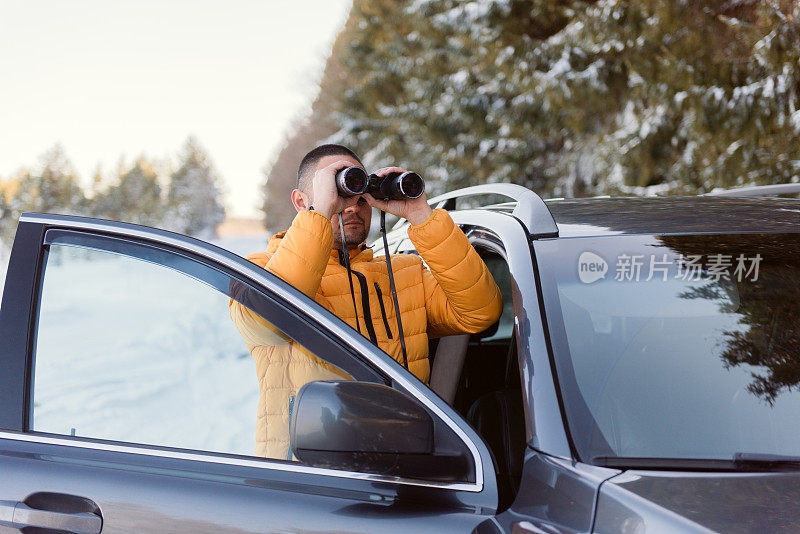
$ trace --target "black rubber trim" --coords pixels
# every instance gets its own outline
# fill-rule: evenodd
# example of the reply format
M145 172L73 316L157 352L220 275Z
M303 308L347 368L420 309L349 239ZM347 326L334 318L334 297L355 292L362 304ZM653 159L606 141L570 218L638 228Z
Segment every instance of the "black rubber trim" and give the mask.
M26 431L27 416L32 410L29 385L32 380L32 367L30 363L34 346L38 287L43 250L42 245L44 230L40 224L22 222L18 225L9 261L0 311L0 385L0 430Z
M376 290L381 312L384 324L388 339L394 339L389 325L387 316L383 302L382 297L382 292L378 283L374 281L374 286Z

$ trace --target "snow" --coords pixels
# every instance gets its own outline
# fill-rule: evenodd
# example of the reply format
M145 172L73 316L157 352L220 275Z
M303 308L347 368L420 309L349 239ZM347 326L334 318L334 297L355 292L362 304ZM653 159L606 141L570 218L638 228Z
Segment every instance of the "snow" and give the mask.
M729 145L725 152L728 156L731 156L745 143L741 140L737 140Z
M793 112L790 117L793 126L796 133L797 132L800 136L800 110Z
M508 46L501 50L498 54L495 60L495 66L499 66L505 62L511 60L515 60L514 54L515 50L513 46Z
M489 139L485 139L480 141L478 153L478 156L482 158L486 156L496 145L495 141Z
M469 78L469 73L467 69L462 69L455 73L450 76L451 81L454 87L459 88L465 88Z
M549 77L558 77L568 73L573 69L569 61L569 50L565 49L562 54L558 61L554 64L548 73Z
M101 252L70 249L50 252L43 291L35 373L33 428L38 431L237 454L253 455L258 389L253 361L228 314L228 297L199 281L158 265ZM226 239L216 243L240 253L264 250L264 236ZM8 253L0 244L0 260Z
M645 139L653 133L659 130L663 123L666 110L665 106L659 104L654 109L648 110L649 112L643 117L638 135L639 139Z
M431 18L432 22L436 25L447 28L458 27L466 30L472 39L478 42L489 41L496 37L496 32L490 27L479 22L487 19L493 11L505 15L510 12L510 0L481 0L457 4L457 6L436 15ZM415 11L417 7L421 9L424 4L416 1L409 12Z
M725 98L725 90L720 87L713 86L709 89L708 94L712 97L718 102L722 102Z
M414 0L406 9L406 13L412 14L420 10L426 8L430 4L431 4L433 0Z

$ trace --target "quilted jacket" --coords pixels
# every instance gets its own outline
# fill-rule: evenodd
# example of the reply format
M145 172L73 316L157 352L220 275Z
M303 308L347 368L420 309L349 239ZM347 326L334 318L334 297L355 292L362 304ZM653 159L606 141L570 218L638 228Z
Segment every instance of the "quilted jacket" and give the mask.
M499 290L485 265L462 232L444 210L435 210L426 222L409 228L409 236L420 255L392 255L392 264L406 342L409 370L426 383L429 379L428 338L453 334L479 332L495 322L503 309ZM340 262L340 250L334 249L331 222L323 215L314 211L300 211L288 231L271 237L266 252L249 255L248 259L278 276L314 299L353 327L358 329L379 347L402 363L402 355L385 258L373 258L372 250L364 245L350 250L356 306L355 312L345 267ZM260 395L256 426L256 456L291 460L288 429L295 396L300 387L310 381L349 378L344 372L324 362L304 349L300 344L280 334L263 319L236 301L231 301L231 316L255 360Z

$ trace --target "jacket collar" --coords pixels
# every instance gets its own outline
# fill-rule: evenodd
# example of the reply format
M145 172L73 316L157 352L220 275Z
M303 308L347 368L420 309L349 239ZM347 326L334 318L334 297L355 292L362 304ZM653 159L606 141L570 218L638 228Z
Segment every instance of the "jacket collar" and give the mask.
M352 248L348 250L351 264L363 262L370 262L373 258L373 251L365 243L361 243L357 248ZM337 264L344 264L342 250L334 248L332 249L328 260L328 264L334 263Z
M368 262L373 260L373 252L371 248L365 244L367 242L363 242L357 247L349 249L350 260L351 264L362 262ZM277 249L286 233L286 230L270 237L267 248L267 252L274 253ZM332 248L329 255L328 264L341 264L341 258L340 249Z

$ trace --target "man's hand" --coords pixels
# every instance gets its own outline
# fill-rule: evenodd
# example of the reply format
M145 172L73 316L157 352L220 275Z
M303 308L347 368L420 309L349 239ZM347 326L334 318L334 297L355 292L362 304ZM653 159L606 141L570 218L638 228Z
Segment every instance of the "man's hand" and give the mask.
M386 201L376 199L369 194L362 195L371 206L407 220L413 225L418 225L424 222L430 217L432 210L427 201L427 197L424 192L421 196L415 199L401 200L392 200ZM407 172L406 170L398 167L387 167L377 170L375 174L382 177L393 172Z
M347 198L339 196L335 181L335 177L337 172L347 167L352 166L352 162L345 160L340 160L316 171L312 181L313 199L313 205L314 209L330 219L335 215L356 204L359 198L358 196Z

